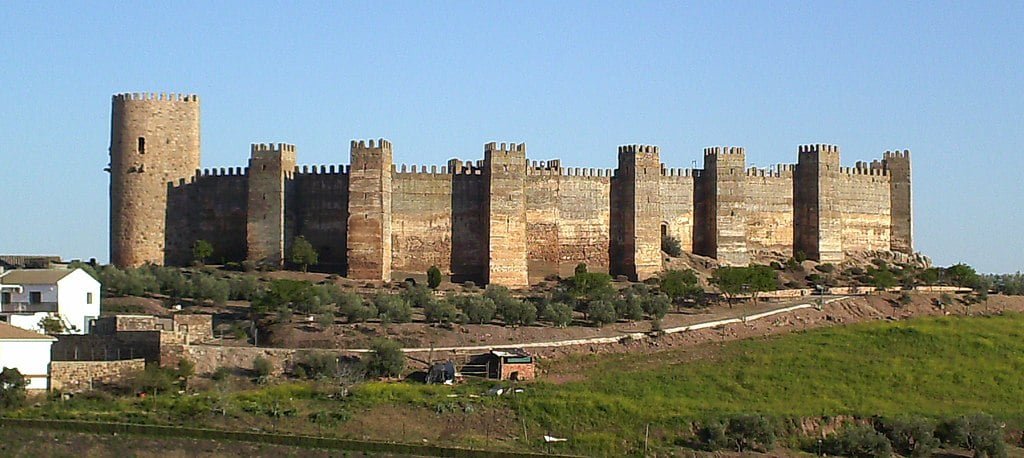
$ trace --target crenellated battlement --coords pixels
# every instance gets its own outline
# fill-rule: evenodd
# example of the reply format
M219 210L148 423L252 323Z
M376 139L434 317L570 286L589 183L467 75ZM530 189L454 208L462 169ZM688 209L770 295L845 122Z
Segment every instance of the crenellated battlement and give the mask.
M613 176L614 170L610 169L584 168L576 167L560 168L561 176L574 177L594 177L605 178Z
M618 147L618 154L660 154L660 147L655 145L629 144L631 145L622 145Z
M910 159L910 150L905 149L903 150L896 149L891 151L888 150L884 152L883 157L885 159L894 159L898 158L903 159Z
M388 140L381 138L380 139L358 140L352 140L350 146L353 151L357 150L378 149L392 151L392 143Z
M248 168L238 167L228 167L226 168L223 167L219 168L213 168L195 169L195 177L207 177L230 176L246 176L248 173Z
M715 146L713 147L708 147L704 148L704 155L707 156L736 155L745 155L745 147L727 146Z
M668 168L662 163L662 176L670 178L692 178L695 174L696 169L686 168Z
M840 153L840 148L838 145L828 144L807 144L803 145L800 145L798 149L798 153L812 153L819 154L823 153L838 154Z
M297 166L294 169L295 175L347 175L350 171L350 165L305 165Z
M517 153L526 153L526 143L505 143L489 142L484 145L485 153L500 153L504 154Z
M279 154L285 152L289 152L294 153L296 150L296 146L292 144L280 143L256 143L251 145L251 155L255 156L259 154Z
M187 102L199 103L198 95L194 94L170 93L120 93L112 96L112 101L117 102Z
M795 164L777 164L768 168L763 168L751 167L746 169L746 175L752 177L763 177L768 178L777 177L792 177L795 170Z

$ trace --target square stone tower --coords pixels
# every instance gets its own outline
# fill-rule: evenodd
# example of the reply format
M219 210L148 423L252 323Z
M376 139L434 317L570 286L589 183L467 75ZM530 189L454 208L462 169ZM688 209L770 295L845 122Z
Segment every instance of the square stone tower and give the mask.
M488 283L514 288L528 287L525 180L526 166L526 144L521 144L492 142L485 145L484 164L488 189L487 211L488 225Z
M348 277L354 279L384 281L391 281L392 266L392 182L393 166L392 145L390 141L383 139L377 141L371 140L365 141L351 141L351 164L349 178L349 218L347 227Z
M246 225L247 259L262 264L274 267L281 267L286 259L286 246L290 241L285 226L285 217L286 187L293 174L296 163L296 149L294 145L280 143L278 144L251 144L251 156L249 160L248 211Z
M614 243L611 269L614 274L625 275L634 280L642 280L658 275L661 271L661 241L660 224L662 216L660 191L661 169L659 147L651 145L625 145L618 148L618 168L612 184L612 198L618 208L613 209Z
M794 178L794 253L803 252L808 258L823 262L841 262L843 257L841 209L839 199L840 149L837 145L816 144L800 146Z

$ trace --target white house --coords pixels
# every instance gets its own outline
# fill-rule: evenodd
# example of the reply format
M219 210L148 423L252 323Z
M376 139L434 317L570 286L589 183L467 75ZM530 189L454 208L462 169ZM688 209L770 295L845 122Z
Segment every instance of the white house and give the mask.
M0 367L16 368L28 382L27 389L32 390L48 390L51 356L51 346L57 339L53 337L13 326L0 322Z
M82 269L17 269L0 274L0 320L23 329L41 332L40 322L47 317L59 318L63 323L68 333L81 334L87 333L91 320L100 316L100 283Z

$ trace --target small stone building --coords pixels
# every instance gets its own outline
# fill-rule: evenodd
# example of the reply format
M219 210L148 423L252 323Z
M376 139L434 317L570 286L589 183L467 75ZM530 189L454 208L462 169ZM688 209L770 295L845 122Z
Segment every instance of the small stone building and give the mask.
M491 351L493 373L495 378L502 380L524 381L536 378L535 365L535 361L533 356L520 349L513 350L495 350Z

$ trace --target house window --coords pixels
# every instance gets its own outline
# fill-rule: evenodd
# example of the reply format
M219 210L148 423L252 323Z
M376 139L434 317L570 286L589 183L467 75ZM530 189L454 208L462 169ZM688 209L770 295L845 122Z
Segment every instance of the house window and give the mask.
M139 154L145 154L145 138L143 137L138 137L138 150Z
M9 292L3 292L0 296L0 304L9 304L11 301L11 293Z
M93 293L91 292L87 292L86 295L86 303L88 304L92 304L93 302Z
M41 299L41 292L35 291L29 293L29 302L32 304L38 304L42 302Z

